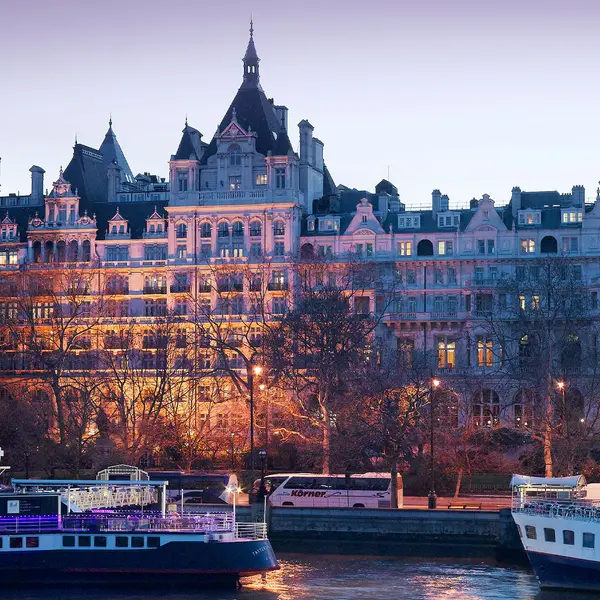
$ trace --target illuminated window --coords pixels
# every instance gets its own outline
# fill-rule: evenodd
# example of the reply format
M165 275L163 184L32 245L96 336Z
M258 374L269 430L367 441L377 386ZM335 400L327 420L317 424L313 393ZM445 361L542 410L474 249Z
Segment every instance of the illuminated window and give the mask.
M452 255L453 253L453 242L451 241L438 241L438 254L441 255Z
M521 254L530 254L535 253L535 240L530 238L528 239L522 239L521 242Z
M234 191L240 190L241 188L241 177L240 175L236 175L234 176L230 176L229 179L229 190Z
M438 341L437 345L438 355L438 368L454 369L455 365L455 361L456 343L453 341L449 341L447 338L443 338Z
M412 254L412 242L408 241L404 242L399 242L398 245L398 255L401 256L411 256Z
M526 310L526 298L524 295L520 295L518 298L519 304L519 309L522 311Z
M489 367L493 366L493 343L491 339L478 336L477 341L477 366L482 367Z
M256 175L255 184L258 186L262 186L267 185L268 181L267 174L258 174Z

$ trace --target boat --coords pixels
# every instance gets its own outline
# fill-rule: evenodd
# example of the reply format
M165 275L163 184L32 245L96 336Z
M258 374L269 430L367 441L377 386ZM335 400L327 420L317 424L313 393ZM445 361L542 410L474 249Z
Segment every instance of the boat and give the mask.
M600 484L588 484L583 476L549 478L513 475L511 485L513 492L512 515L529 561L542 589L578 590L600 592Z
M11 493L0 493L0 586L47 585L53 584L186 587L239 586L240 577L276 570L279 566L267 536L266 523L236 523L235 505L233 511L209 511L197 513L178 513L175 506L167 507L166 481L130 480L125 481L73 480L29 480L13 479ZM82 510L74 500L87 504L88 510ZM132 499L142 500L138 506L131 506Z

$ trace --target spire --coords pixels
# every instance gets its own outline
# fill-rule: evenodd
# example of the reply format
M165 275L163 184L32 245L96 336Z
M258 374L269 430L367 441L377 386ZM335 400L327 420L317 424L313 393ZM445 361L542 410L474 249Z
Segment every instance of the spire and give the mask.
M113 128L112 127L112 113L110 113L109 118L109 129Z
M104 168L105 168L107 172L112 162L115 161L121 169L123 180L130 183L134 182L133 174L129 166L115 134L112 128L112 115L110 115L109 122L109 126L99 150L103 157Z
M259 64L260 60L257 54L254 42L253 35L254 31L252 18L251 17L250 26L250 36L245 55L243 59L244 71L242 87L259 87Z

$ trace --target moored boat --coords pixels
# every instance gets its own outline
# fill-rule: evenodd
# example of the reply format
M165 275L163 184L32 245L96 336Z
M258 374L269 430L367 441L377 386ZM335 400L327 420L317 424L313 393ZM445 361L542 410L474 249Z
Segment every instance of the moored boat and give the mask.
M141 508L124 510L105 508L75 513L77 507L65 499L65 493L48 491L49 482L14 480L15 492L0 494L0 585L62 584L194 586L237 585L241 576L268 572L279 568L267 536L265 523L236 523L234 512L179 513L166 511L164 499L158 512ZM87 485L94 486L90 493L109 495L122 488L140 491L145 487L162 487L157 496L165 498L164 482L134 481L71 481L67 496Z
M548 478L514 475L511 482L513 493L512 514L525 550L541 587L547 589L600 591L600 484L587 484L583 476Z

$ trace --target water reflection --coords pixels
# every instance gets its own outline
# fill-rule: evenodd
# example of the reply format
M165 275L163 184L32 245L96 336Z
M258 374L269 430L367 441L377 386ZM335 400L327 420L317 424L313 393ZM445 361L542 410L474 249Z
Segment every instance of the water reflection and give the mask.
M586 600L598 597L578 593L573 595L562 592L541 592L535 579L529 571L478 561L425 561L417 559L340 556L298 555L283 555L279 556L282 569L263 578L259 576L246 579L241 591L175 592L160 590L119 591L97 590L2 590L1 600L256 600L376 600L400 598L410 600Z

